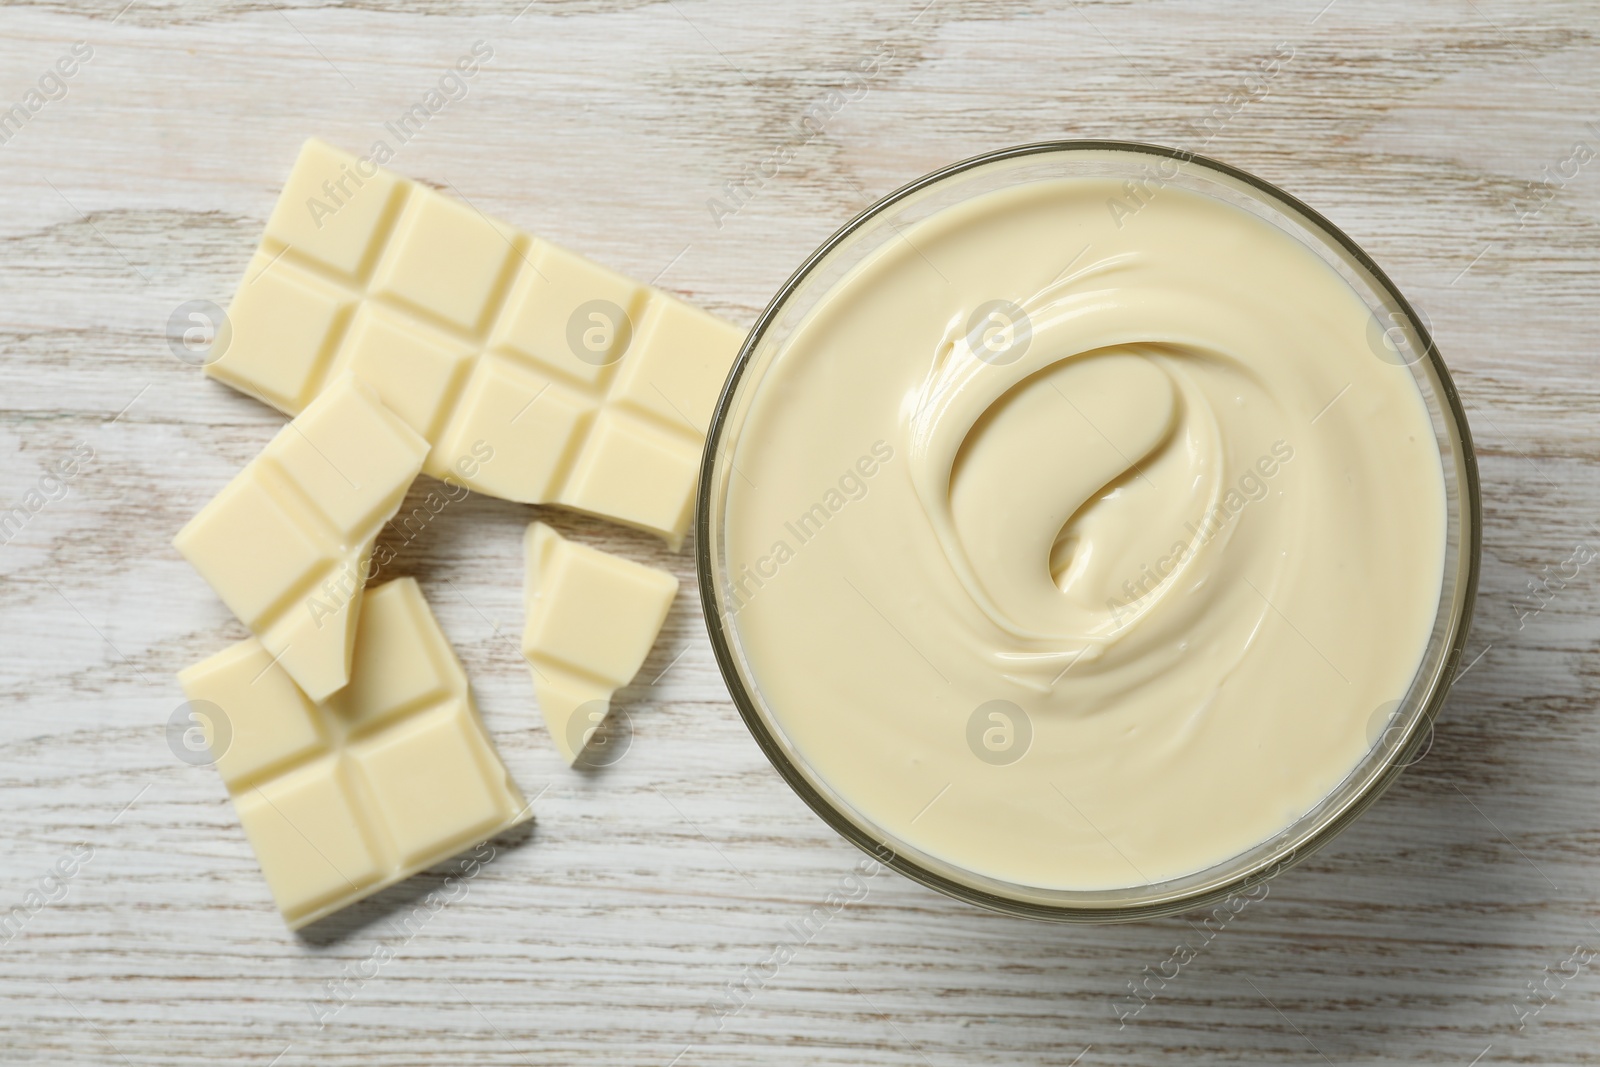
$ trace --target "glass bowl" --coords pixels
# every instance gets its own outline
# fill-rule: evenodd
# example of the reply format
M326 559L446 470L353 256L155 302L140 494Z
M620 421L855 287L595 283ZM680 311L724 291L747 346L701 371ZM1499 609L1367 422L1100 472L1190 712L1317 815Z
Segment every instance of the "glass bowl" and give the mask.
M733 366L708 431L695 516L698 581L711 643L735 705L763 752L794 791L837 832L893 869L944 894L998 912L1043 920L1085 922L1130 921L1186 911L1240 894L1303 859L1332 839L1383 793L1426 742L1455 675L1466 640L1479 569L1481 512L1477 471L1468 426L1454 386L1424 323L1375 262L1329 220L1270 183L1217 161L1167 147L1114 141L1053 141L1008 148L968 159L923 177L887 195L838 230L791 275L756 322ZM1074 177L1148 181L1153 173L1158 181L1217 198L1264 219L1314 251L1348 283L1374 314L1374 351L1410 368L1431 415L1446 485L1446 537L1441 592L1428 645L1408 691L1363 759L1323 801L1273 838L1215 866L1175 879L1113 890L1057 890L1000 881L920 851L867 819L807 765L760 696L731 614L724 520L734 450L753 396L772 360L822 297L855 267L908 226L975 197L1029 182Z

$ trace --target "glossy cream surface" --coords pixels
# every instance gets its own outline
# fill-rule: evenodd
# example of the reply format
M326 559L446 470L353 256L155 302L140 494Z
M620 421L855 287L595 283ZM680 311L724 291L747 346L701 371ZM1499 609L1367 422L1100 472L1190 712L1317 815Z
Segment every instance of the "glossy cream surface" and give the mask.
M1087 178L1036 182L981 196L904 229L832 288L762 372L734 441L724 523L732 629L775 726L810 772L872 828L961 869L1030 888L1089 890L1136 886L1204 870L1267 840L1328 795L1362 758L1417 671L1439 603L1447 511L1438 446L1421 392L1359 296L1309 248L1237 207L1174 186L1148 191L1131 214L1123 185Z

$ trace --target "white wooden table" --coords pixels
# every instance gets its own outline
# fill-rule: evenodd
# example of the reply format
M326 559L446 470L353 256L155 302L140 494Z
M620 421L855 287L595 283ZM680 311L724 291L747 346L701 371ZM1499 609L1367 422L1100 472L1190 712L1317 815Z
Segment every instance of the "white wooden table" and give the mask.
M1600 11L1582 0L1537 6L1504 0L996 3L955 0L770 6L708 0L286 5L41 0L0 9L0 107L19 102L78 40L93 50L0 150L0 511L25 507L0 550L0 909L25 916L0 949L0 1062L120 1064L703 1064L1600 1063L1600 861L1600 620L1591 563L1532 614L1526 586L1600 540L1599 161L1574 162L1600 146ZM175 360L164 339L167 316L184 300L228 301L301 140L312 133L362 152L480 39L494 52L470 88L395 152L397 170L463 192L478 206L747 324L808 250L873 197L944 163L997 146L1051 137L1117 137L1197 146L1297 192L1360 240L1429 315L1473 417L1487 512L1482 592L1465 671L1430 752L1362 822L1210 940L1184 918L1113 928L1052 927L981 914L885 872L718 1028L722 989L762 962L858 859L780 783L735 715L713 662L691 585L692 556L602 524L473 496L402 548L394 572L418 577L464 661L505 760L536 806L536 828L506 840L467 892L406 938L392 924L444 881L436 870L296 937L283 929L215 772L175 760L164 738L179 669L244 633L168 544L171 536L281 425L281 417ZM662 641L621 703L636 728L627 758L599 775L569 772L546 739L518 651L522 527L538 514L572 535L673 569L686 581ZM784 146L794 160L718 225L707 200ZM1118 1025L1130 983L1163 971L1180 942L1198 951L1139 1013ZM1286 45L1294 57L1242 107L1258 66ZM45 473L82 444L94 455L64 487ZM887 57L862 90L851 75L875 54ZM376 950L396 955L363 981Z

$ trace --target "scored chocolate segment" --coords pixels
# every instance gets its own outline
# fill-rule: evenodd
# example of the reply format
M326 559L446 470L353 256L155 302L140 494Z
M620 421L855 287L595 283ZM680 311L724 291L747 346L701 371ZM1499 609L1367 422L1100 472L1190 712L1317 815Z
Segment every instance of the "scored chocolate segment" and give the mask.
M301 688L315 699L325 699L349 681L361 596L376 535L397 510L421 466L428 444L380 401L372 389L346 374L336 381L287 426L175 536L174 544Z
M487 494L525 503L554 503L655 532L676 548L687 530L703 440L716 398L745 334L735 325L484 215L476 209L313 139L304 146L229 311L231 343L206 372L293 415L339 374L350 372L369 385L432 446L422 469Z
M569 764L575 763L589 739L603 723L614 691L628 684L640 668L657 638L679 584L670 573L566 540L546 524L535 522L529 526L525 540L527 563L523 652L531 668L536 696L553 741Z
M256 639L247 639L180 673L179 679L190 701L213 704L228 726L226 747L212 753L279 909L290 928L298 928L429 867L530 817L528 807L485 733L464 672L414 580L407 577L365 591L350 685L322 704L307 698Z

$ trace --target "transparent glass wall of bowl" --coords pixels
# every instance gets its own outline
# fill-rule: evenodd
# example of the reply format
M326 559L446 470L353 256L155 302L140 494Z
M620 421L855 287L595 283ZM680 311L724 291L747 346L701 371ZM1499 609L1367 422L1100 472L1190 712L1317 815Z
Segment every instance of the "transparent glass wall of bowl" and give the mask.
M758 321L711 432L697 532L708 626L737 704L758 741L791 786L836 830L865 849L892 852L891 867L942 892L994 910L1052 920L1104 922L1145 918L1190 909L1242 890L1300 860L1325 843L1377 798L1426 738L1459 662L1476 581L1479 515L1477 480L1467 427L1444 366L1413 309L1361 249L1326 220L1275 187L1224 165L1151 146L1099 142L1061 142L1011 149L954 165L887 196L845 227L801 266ZM776 356L823 297L872 254L922 219L981 195L1027 183L1071 177L1130 179L1159 163L1165 182L1222 200L1274 224L1315 252L1348 282L1391 333L1424 397L1431 415L1446 483L1448 529L1444 575L1430 642L1412 685L1377 743L1337 789L1281 835L1212 868L1166 882L1095 892L1044 890L983 877L921 852L871 823L808 768L771 712L749 667L735 621L727 610L726 501L751 400Z

